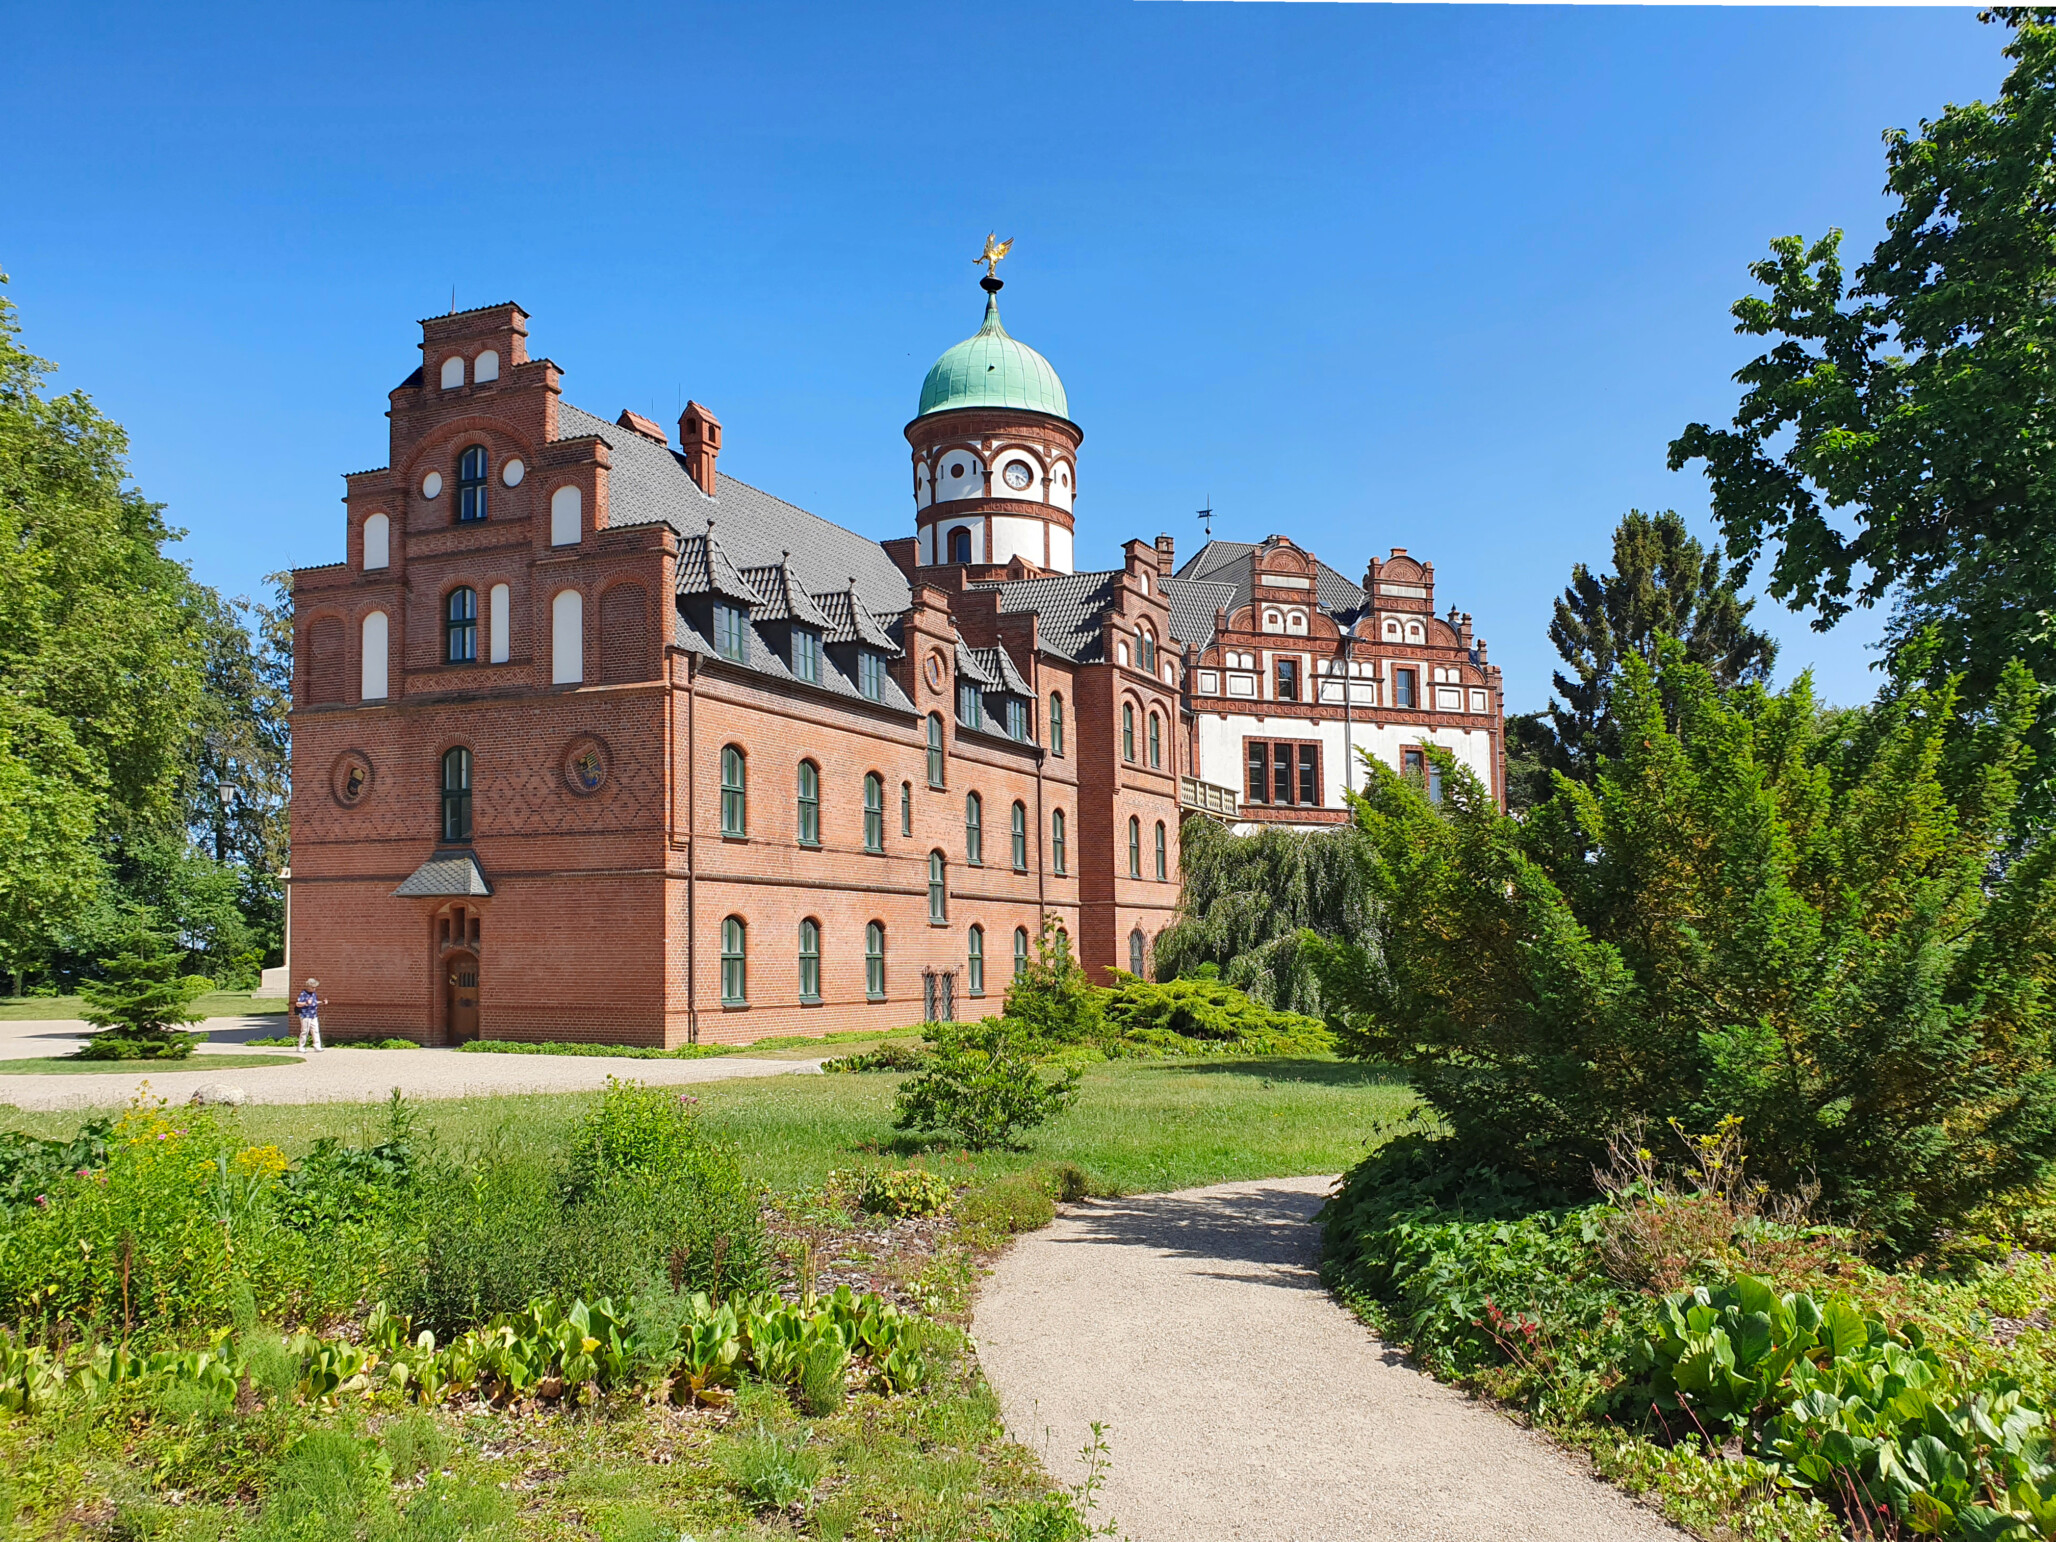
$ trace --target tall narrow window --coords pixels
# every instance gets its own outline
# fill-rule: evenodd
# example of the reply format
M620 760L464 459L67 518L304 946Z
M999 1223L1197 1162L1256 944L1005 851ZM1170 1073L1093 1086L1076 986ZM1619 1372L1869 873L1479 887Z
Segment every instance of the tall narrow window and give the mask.
M360 697L367 701L384 699L388 696L389 646L389 622L385 611L374 610L365 615L361 624Z
M1148 763L1151 768L1158 768L1161 763L1161 718L1153 711L1147 718L1147 739Z
M1438 805L1443 801L1443 772L1440 763L1429 761L1427 769L1427 795L1431 804Z
M965 838L967 861L973 865L982 865L982 799L974 792L967 795L965 818Z
M984 932L982 927L974 925L969 929L967 958L969 993L973 996L982 996L985 992Z
M866 774L864 782L864 843L866 851L879 852L884 850L885 834L885 817L883 781L876 773Z
M1146 628L1140 631L1140 647L1141 667L1146 672L1154 674L1156 667L1156 646L1153 632Z
M867 700L882 701L884 693L885 662L882 656L869 650L861 650L858 655L858 683L860 692Z
M1297 702L1300 698L1300 667L1298 658L1279 657L1276 661L1276 695L1278 700Z
M900 812L903 837L912 837L912 799L910 782L903 782L901 787Z
M554 684L573 684L581 682L583 650L582 595L577 589L566 589L557 593L552 600L552 680Z
M1397 707L1412 708L1417 705L1417 671L1412 669L1395 669L1394 674L1393 705Z
M1154 828L1154 858L1155 878L1160 881L1166 881L1168 876L1167 831L1164 821L1157 821Z
M804 760L799 764L798 775L797 825L799 844L815 846L820 845L820 769L811 761Z
M1010 831L1012 867L1017 871L1025 871L1027 867L1028 842L1027 835L1027 812L1024 803L1017 801L1012 805Z
M1129 967L1131 974L1140 977L1144 976L1146 964L1146 940L1142 931L1137 928L1131 931L1129 942Z
M1136 760L1136 734L1134 706L1125 702L1122 707L1121 719L1122 725L1122 747L1123 759L1131 763Z
M1138 878L1142 876L1141 848L1141 827L1139 818L1131 816L1128 822L1128 841L1129 875Z
M1065 722L1063 700L1060 694L1052 693L1049 702L1049 748L1054 756L1061 757L1065 754L1064 739Z
M799 928L798 962L799 996L802 1002L818 1002L821 998L821 943L819 922L809 917L801 922Z
M717 601L713 608L715 635L714 642L716 651L722 658L740 662L745 658L747 613L742 607Z
M821 677L822 642L819 634L807 628L795 626L792 630L792 643L793 673L801 681L819 684Z
M1029 733L1029 716L1027 703L1017 698L1009 698L1005 702L1006 732L1016 741L1027 741Z
M446 600L444 626L446 641L445 657L448 663L472 663L477 659L477 598L474 590L467 586L452 590Z
M1052 865L1054 873L1060 877L1067 873L1066 815L1062 809L1056 809L1052 815Z
M944 735L942 719L940 713L931 713L928 718L927 731L927 772L928 782L931 787L940 788L945 785Z
M724 1006L742 1006L747 1002L746 931L742 918L731 916L723 919L721 938L721 982L722 1002Z
M468 748L456 747L446 751L442 761L441 820L443 842L468 842L472 836L472 756Z
M1289 804L1293 802L1295 782L1294 777L1295 745L1281 743L1274 746L1273 755L1273 801L1278 804Z
M1322 801L1319 779L1318 746L1313 744L1300 744L1298 748L1298 763L1299 773L1298 802L1304 806L1318 806Z
M970 728L983 730L984 724L982 694L976 682L964 681L959 683L957 714L960 722Z
M885 930L881 923L874 921L867 924L865 934L866 995L869 1000L882 1000L885 995Z
M940 850L931 852L928 867L928 896L931 924L945 924L947 920L946 879L946 857Z
M972 561L972 533L967 527L956 527L948 534L948 559L950 563L967 564Z
M1024 974L1028 966L1029 938L1026 927L1016 927L1013 938L1013 972L1016 979Z
M721 792L720 802L721 818L721 834L725 836L742 836L747 834L746 762L742 751L733 745L722 748L720 760Z
M487 487L488 455L484 446L473 445L465 449L460 456L458 471L458 489L457 516L460 521L473 521L486 519L488 510Z
M1247 746L1247 797L1250 802L1269 802L1268 783L1269 745L1267 741L1251 740Z

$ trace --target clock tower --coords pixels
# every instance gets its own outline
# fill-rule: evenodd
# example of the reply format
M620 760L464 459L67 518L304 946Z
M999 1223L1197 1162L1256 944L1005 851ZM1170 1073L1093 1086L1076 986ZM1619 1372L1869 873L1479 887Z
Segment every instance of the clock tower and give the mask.
M923 566L957 565L975 569L1006 565L1018 558L1042 572L1068 573L1074 570L1073 542L1077 452L1083 433L1069 418L1064 388L1046 358L1010 336L1001 324L997 296L1003 284L990 270L980 282L987 295L983 324L973 336L947 350L924 379L918 413L904 430L911 447L919 563Z

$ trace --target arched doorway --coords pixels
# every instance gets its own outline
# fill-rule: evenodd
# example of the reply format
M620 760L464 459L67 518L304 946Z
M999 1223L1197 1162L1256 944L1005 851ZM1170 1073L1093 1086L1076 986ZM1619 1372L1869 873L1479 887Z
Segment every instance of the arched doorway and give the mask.
M449 1041L461 1043L476 1040L480 1035L479 1019L480 979L478 958L469 952L452 952L444 956L446 1034Z

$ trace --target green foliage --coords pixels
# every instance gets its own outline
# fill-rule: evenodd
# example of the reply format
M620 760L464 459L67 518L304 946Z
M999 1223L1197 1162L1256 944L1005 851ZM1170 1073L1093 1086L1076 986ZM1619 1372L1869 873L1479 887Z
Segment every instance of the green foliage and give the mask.
M1552 683L1561 703L1552 700L1540 750L1544 765L1589 782L1600 757L1619 757L1619 726L1610 709L1623 658L1632 654L1653 665L1661 639L1677 639L1689 659L1706 667L1718 690L1768 681L1777 653L1775 641L1746 623L1753 602L1742 598L1736 573L1723 573L1719 552L1706 552L1674 510L1651 515L1632 509L1614 529L1612 570L1596 575L1582 562L1574 566L1571 583L1555 603L1548 634L1571 673L1555 672Z
M1105 1042L1113 1051L1168 1054L1321 1055L1334 1052L1334 1040L1323 1023L1312 1018L1272 1009L1213 977L1205 964L1199 976L1156 983L1120 973L1103 1000L1102 1011L1106 1026Z
M954 1196L952 1185L940 1175L920 1168L862 1172L856 1179L855 1196L860 1207L867 1213L901 1217L923 1217L940 1215L948 1209Z
M100 1060L179 1059L189 1056L199 1039L176 1030L182 1025L200 1020L191 1003L214 987L205 977L180 974L181 957L156 929L151 913L137 912L122 939L118 956L100 961L103 977L83 988L87 1021L103 1029L80 1052L80 1058Z
M1101 998L1072 954L1069 941L1054 915L1045 915L1033 955L1023 970L1009 983L1002 1014L1030 1044L1052 1048L1085 1045L1100 1036Z
M1964 676L1966 699L1980 707L2009 698L2008 664L2022 659L2039 680L2056 680L2056 633L2048 626L2048 574L2056 560L2056 323L2046 299L2056 281L2056 213L2043 191L2056 166L2056 27L2046 11L2007 8L1989 14L2014 30L2003 52L2014 63L1995 101L1950 105L1918 131L1886 134L1887 233L1852 279L1845 279L1838 229L1814 241L1782 236L1749 274L1763 289L1732 306L1739 334L1768 339L1767 350L1736 374L1745 389L1730 429L1692 423L1669 448L1672 469L1704 461L1716 516L1743 572L1770 551L1769 593L1829 625L1852 607L1905 596L1893 635L1905 645L1931 627L1941 639L1935 670ZM2042 786L2030 802L2038 820L2047 814L2052 723L2045 715L2033 730Z
M1182 879L1179 915L1157 938L1153 955L1159 972L1172 977L1191 976L1212 963L1225 983L1278 1010L1320 1017L1325 1010L1319 979L1301 946L1304 931L1362 939L1375 936L1376 917L1363 872L1366 850L1353 825L1311 833L1269 828L1238 837L1214 820L1192 815L1181 826L1180 870Z
M1032 1171L1004 1175L968 1189L957 1203L957 1213L966 1228L994 1242L1048 1225L1055 1218L1053 1186L1043 1173Z
M810 1500L825 1466L824 1457L807 1449L808 1432L779 1433L760 1421L750 1434L734 1437L723 1451L723 1465L733 1483L756 1504L781 1509Z
M895 1101L895 1128L923 1132L948 1131L968 1150L1019 1149L1018 1133L1037 1127L1075 1103L1082 1075L1075 1067L1046 1079L1036 1071L1036 1044L1016 1021L1002 1016L971 1025L939 1025L928 1069L900 1084ZM1029 1019L1047 1025L1058 1020L1046 1015Z
M924 1069L927 1064L927 1054L917 1046L898 1043L884 1043L870 1050L824 1060L821 1066L823 1073L848 1074L879 1071L902 1073Z
M600 1058L687 1059L738 1053L738 1046L681 1046L674 1049L574 1042L478 1040L457 1045L459 1052L566 1056Z
M69 1140L40 1139L15 1130L0 1132L0 1210L11 1211L25 1205L47 1205L50 1191L79 1172L105 1167L114 1120L103 1117L87 1120Z
M2016 669L2002 711L1967 719L1950 685L1896 684L1866 713L1834 716L1817 711L1805 678L1779 696L1748 687L1723 697L1706 671L1669 644L1655 670L1629 657L1612 702L1624 749L1588 786L1567 781L1523 823L1502 816L1477 781L1447 758L1441 808L1374 763L1356 821L1381 859L1369 869L1386 922L1377 952L1350 939L1308 941L1333 1000L1339 1037L1356 1052L1400 1064L1466 1148L1567 1190L1587 1190L1610 1133L1635 1120L1707 1128L1738 1115L1760 1177L1784 1193L1817 1178L1829 1210L1894 1248L1912 1249L1992 1196L2037 1181L2056 1152L2056 1076L2051 1073L2048 994L2056 848L2043 847L1999 872L2035 690Z

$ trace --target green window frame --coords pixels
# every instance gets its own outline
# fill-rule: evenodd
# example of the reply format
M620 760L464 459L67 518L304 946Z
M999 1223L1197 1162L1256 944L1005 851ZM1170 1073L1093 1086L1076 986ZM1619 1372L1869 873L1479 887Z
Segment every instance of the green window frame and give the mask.
M883 852L885 843L885 822L883 779L874 772L865 776L863 787L864 805L864 845L868 852Z
M721 960L721 982L722 1002L724 1006L738 1006L747 1004L746 924L740 917L730 916L722 921Z
M1142 877L1141 848L1141 827L1139 817L1131 816L1128 823L1129 876L1137 878Z
M1122 747L1123 759L1132 764L1136 759L1136 736L1134 706L1125 702L1122 707Z
M723 836L740 837L747 835L746 757L740 747L729 745L722 748L720 762L720 831Z
M1158 881L1166 881L1168 877L1167 830L1164 821L1157 821L1155 825L1154 838L1154 852L1155 876Z
M1027 971L1029 951L1029 935L1026 927L1016 927L1013 939L1013 974L1017 980Z
M982 865L982 799L977 792L967 794L965 816L965 842L968 862L972 865Z
M985 995L984 929L975 923L969 930L967 941L968 989L971 996L977 997Z
M883 657L876 652L867 649L858 652L858 683L860 692L868 701L882 701L884 692L885 666Z
M442 758L441 818L442 840L447 843L469 842L472 837L472 755L469 749L460 746L449 749Z
M1139 633L1140 653L1142 670L1153 675L1156 669L1156 645L1153 632L1144 627Z
M819 923L812 918L802 919L799 926L798 963L799 997L802 1002L819 1002L821 998L821 936Z
M1060 876L1067 875L1067 819L1063 809L1056 809L1052 816L1052 869L1055 874Z
M874 921L867 924L865 935L866 994L869 1000L883 1000L885 996L885 929L881 923Z
M901 789L900 812L903 837L911 837L913 832L912 807L912 791L910 782L903 782Z
M477 662L478 612L476 591L468 586L461 586L449 592L445 604L445 661L450 664Z
M927 770L928 784L933 788L945 787L945 762L943 721L940 713L929 713L927 727Z
M1017 801L1012 805L1010 827L1012 867L1016 872L1025 872L1027 868L1028 851L1027 830L1027 811L1024 803Z
M461 453L458 466L456 517L459 522L473 522L486 519L488 515L488 452L483 445L471 445Z
M1049 728L1050 750L1054 756L1061 757L1065 755L1064 736L1065 723L1063 701L1061 694L1052 692L1049 701Z
M1153 769L1161 766L1161 717L1153 712L1148 715L1147 726L1148 765Z
M744 660L746 649L746 611L738 606L717 601L713 607L716 652L725 659L738 662Z
M798 767L797 824L799 844L809 846L820 846L820 774L818 766L810 760L803 760Z
M942 851L936 850L930 853L928 868L928 887L929 917L932 924L941 925L947 922L946 858Z
M794 626L792 630L791 645L794 675L803 682L818 684L821 678L822 642L820 635L809 628Z

